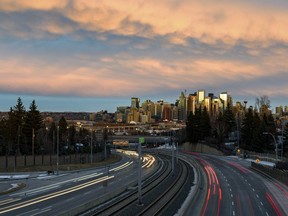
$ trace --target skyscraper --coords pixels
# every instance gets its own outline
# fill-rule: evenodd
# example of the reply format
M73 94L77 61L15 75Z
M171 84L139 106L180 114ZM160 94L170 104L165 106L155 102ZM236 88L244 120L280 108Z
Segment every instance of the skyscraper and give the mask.
M179 95L178 108L178 120L186 121L187 116L186 111L187 107L186 106L186 97L184 93L185 92L181 92L180 97Z
M200 103L200 104L204 101L205 97L205 90L198 90L197 97L198 95L198 103Z
M140 101L140 99L135 97L132 97L131 100L131 108L135 108L139 109Z

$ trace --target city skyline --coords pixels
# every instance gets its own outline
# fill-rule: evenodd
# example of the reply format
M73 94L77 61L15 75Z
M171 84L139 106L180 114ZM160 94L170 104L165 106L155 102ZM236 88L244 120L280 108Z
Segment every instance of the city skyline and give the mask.
M128 98L113 99L105 98L70 98L54 97L50 97L50 99L47 99L47 96L40 97L30 96L19 96L13 95L13 97L10 95L7 97L7 107L3 109L3 104L0 104L0 112L6 112L10 110L10 107L14 107L16 104L19 97L27 111L33 100L35 99L36 105L41 112L81 112L94 113L102 111L107 111L110 113L116 112L118 107L133 107L132 102L133 98L139 100L139 107L141 107L143 102L148 101L154 102L158 102L162 101L166 103L174 104L178 101L183 93L185 96L185 91L179 92L178 98L169 98L172 100L168 100L162 97L148 98L141 98L136 96L132 96ZM229 92L220 92L219 94L212 92L208 92L204 89L191 92L186 92L186 97L187 101L189 95L198 95L199 92L203 92L200 97L202 97L203 101L199 103L204 103L204 99L212 95L213 95L214 99L219 99L221 94L225 94L232 98L232 101L234 107L238 101L244 106L247 107L251 106L254 107L256 99L255 97L253 101L241 100L235 100L232 95L229 94ZM282 107L283 111L287 105L277 104L273 103L273 101L270 101L270 109L274 114L276 111L276 107ZM46 104L46 100L54 102L52 103ZM62 104L65 104L64 109L60 109ZM75 103L77 105L75 108Z
M187 90L187 94L203 89L216 95L226 90L233 98L233 102L247 100L250 105L254 105L256 97L267 95L271 101L272 108L288 105L288 87L286 83L288 79L288 33L286 29L288 20L288 2L284 0L254 0L249 2L224 0L215 4L213 0L197 1L179 0L141 1L127 0L124 4L118 1L68 0L37 1L15 0L4 0L0 6L0 110L7 111L16 104L17 98L21 97L27 109L34 98L41 111L95 111L102 110L115 111L117 106L129 105L131 97L138 97L142 100L164 100L173 103L177 100L181 91Z

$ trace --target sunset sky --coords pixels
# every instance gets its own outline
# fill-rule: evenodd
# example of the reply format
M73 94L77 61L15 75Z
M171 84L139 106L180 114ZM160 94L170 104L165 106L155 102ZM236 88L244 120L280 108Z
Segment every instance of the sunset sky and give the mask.
M162 99L173 104L183 90L187 90L187 94L202 89L217 95L226 90L233 98L234 102L247 100L253 106L256 98L267 94L273 106L288 105L288 0L252 0L248 1L238 0L201 0L197 1L191 0L105 0L0 0L0 111L8 111L10 107L15 105L18 97L21 97L27 109L33 98L41 111L98 111L104 109L115 111L117 106L130 104L130 97L139 97L142 101L148 99L157 100Z

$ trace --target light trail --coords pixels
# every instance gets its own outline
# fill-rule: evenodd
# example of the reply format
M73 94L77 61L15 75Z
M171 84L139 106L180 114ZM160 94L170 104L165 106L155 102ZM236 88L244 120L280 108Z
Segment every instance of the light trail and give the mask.
M1 214L12 211L29 206L35 204L51 199L57 197L76 191L80 190L98 183L114 178L114 176L105 176L98 179L87 182L80 185L76 186L66 189L39 197L26 201L19 203L6 207L0 209L0 214Z

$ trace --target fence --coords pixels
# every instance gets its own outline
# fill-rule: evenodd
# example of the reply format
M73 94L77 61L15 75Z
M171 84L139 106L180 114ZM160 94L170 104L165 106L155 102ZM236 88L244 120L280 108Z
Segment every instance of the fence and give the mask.
M0 159L0 170L3 171L11 170L12 169L17 170L17 168L31 166L56 166L57 160L57 155L34 155L36 156L28 155L23 155L19 156L1 156ZM91 154L86 154L78 153L80 154L63 155L59 156L59 165L70 164L90 163ZM93 163L98 162L104 160L104 155L103 151L98 153L92 154L92 161Z
M263 161L273 162L275 163L277 162L276 158L276 154L266 153L262 153L252 152L244 150L244 152L249 158L253 159L257 159L257 158ZM284 157L278 156L278 161L284 161L288 162L288 158ZM241 155L243 153L242 151Z

